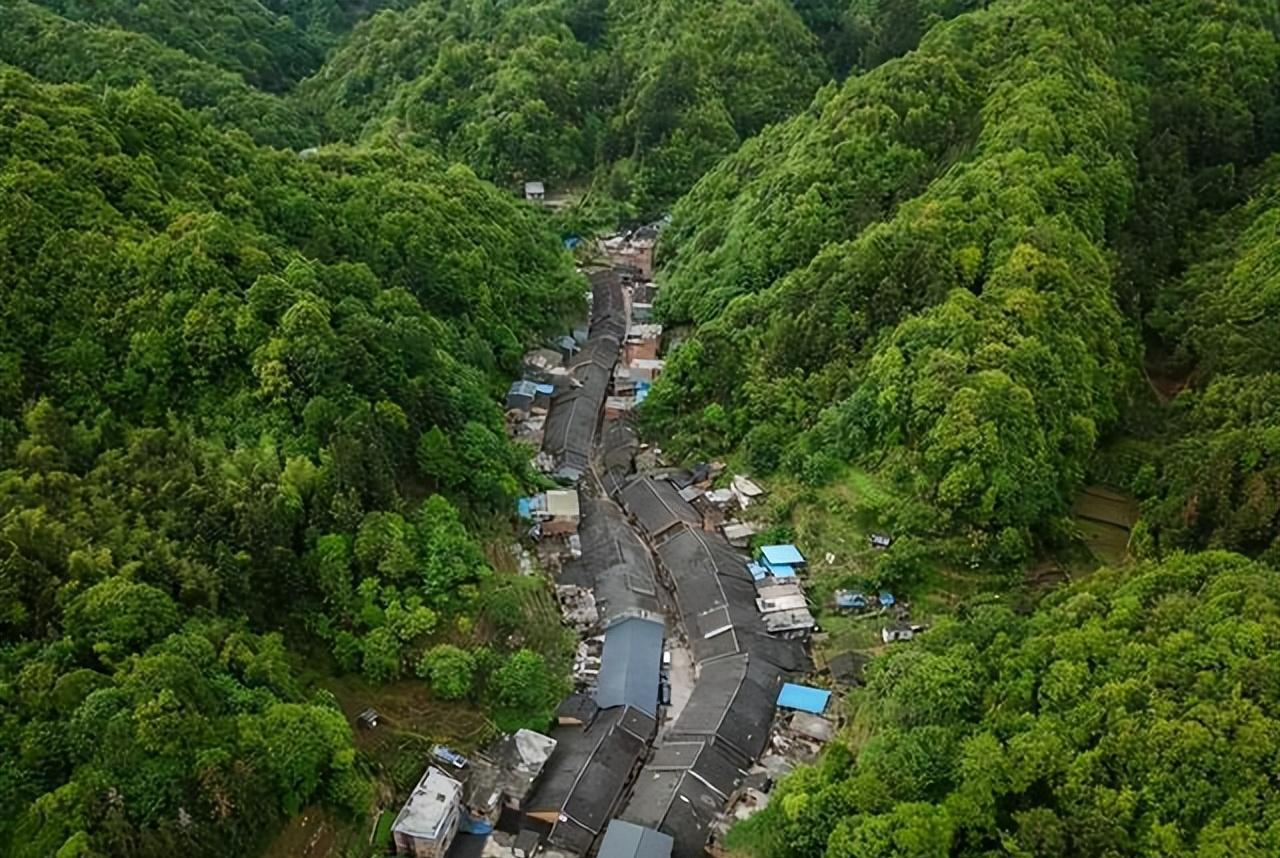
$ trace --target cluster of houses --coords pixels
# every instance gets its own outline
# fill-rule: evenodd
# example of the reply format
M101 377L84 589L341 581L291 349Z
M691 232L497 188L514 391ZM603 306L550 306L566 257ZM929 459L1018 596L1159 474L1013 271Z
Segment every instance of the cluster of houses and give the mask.
M444 854L457 831L500 831L515 858L599 855L603 858L698 858L712 851L729 823L766 805L773 782L795 764L812 758L835 733L828 691L796 683L811 670L807 638L816 626L801 582L807 561L794 545L770 545L753 557L744 552L757 527L739 516L765 493L745 475L726 476L718 464L665 473L645 465L630 414L662 368L658 349L663 330L651 322L653 249L661 223L605 239L599 248L611 267L592 272L590 325L525 357L525 377L512 386L507 401L513 434L538 445L537 466L563 486L522 500L518 508L532 538L568 547L554 574L565 620L581 635L573 692L562 704L547 735L522 730L460 765L445 763L430 768L395 823L396 851L431 858Z

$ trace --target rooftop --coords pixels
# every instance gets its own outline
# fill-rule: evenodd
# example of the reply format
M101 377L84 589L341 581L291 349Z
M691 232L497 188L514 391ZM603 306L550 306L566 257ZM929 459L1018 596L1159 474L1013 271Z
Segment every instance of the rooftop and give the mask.
M433 765L428 769L396 818L392 829L414 837L433 839L438 837L451 811L457 807L461 796L461 784Z
M779 707L793 709L818 715L825 711L831 696L831 691L808 686L786 683L778 695L777 702Z
M625 821L615 819L610 823L598 854L599 858L670 858L674 841L669 835Z
M656 715L664 634L664 627L661 621L633 617L620 620L606 630L595 700L602 709L628 704L650 715Z
M790 566L803 565L805 561L804 557L796 546L791 544L769 545L761 548L761 554L765 562L772 566Z

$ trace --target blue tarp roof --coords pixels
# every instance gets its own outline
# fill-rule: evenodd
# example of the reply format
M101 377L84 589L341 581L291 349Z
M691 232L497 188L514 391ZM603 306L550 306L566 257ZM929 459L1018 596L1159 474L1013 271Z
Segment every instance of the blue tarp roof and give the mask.
M777 705L784 708L793 709L820 715L824 712L829 702L831 695L830 691L809 686L787 683L782 688L777 699Z
M527 520L532 518L532 499L528 497L522 497L517 500L517 510L520 517Z
M754 580L759 581L764 579L768 574L768 570L760 564L753 561L746 564L747 569Z
M638 382L635 385L634 392L635 400L637 404L643 403L649 394L650 386L648 383Z
M795 577L796 573L794 567L786 564L770 562L767 559L764 564L765 568L775 577L784 578Z
M803 556L794 544L764 546L760 551L767 564L774 565L802 565L806 562Z
M879 600L882 606L889 606L895 603L895 598L890 592L882 591L879 595Z
M547 395L554 395L555 391L555 386L552 384L537 384L535 388L538 394Z

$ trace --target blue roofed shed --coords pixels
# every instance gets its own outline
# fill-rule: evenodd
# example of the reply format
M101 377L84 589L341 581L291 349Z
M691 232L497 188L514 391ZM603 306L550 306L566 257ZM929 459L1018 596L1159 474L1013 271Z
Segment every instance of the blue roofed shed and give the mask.
M746 564L746 568L754 580L758 582L763 580L768 576L769 572L765 566L759 563L753 561Z
M797 547L791 544L765 546L761 550L761 555L767 564L772 565L796 566L805 564L805 559Z
M830 691L813 687L789 683L785 683L782 688L777 699L777 705L783 708L792 709L819 715L824 712L829 702L831 695Z
M656 715L658 699L664 634L663 622L644 618L630 617L615 623L606 630L595 697L596 705L603 709L624 705L629 705L651 716Z
M896 601L895 597L890 593L886 591L879 592L878 598L881 605L887 607L894 605Z

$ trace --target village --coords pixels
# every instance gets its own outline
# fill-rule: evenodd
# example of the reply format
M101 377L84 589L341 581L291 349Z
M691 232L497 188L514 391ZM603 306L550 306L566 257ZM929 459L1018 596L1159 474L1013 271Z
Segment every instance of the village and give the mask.
M600 856L604 858L690 858L721 854L720 842L730 826L765 807L775 782L799 764L813 761L841 727L832 689L860 681L862 663L855 657L832 659L816 677L808 646L818 627L805 583L810 563L795 544L777 544L746 551L764 527L749 514L767 493L757 482L714 461L683 469L664 462L661 450L640 443L631 417L663 370L663 328L652 322L654 250L663 222L602 239L596 249L604 263L583 269L590 284L589 323L525 355L523 376L512 383L505 400L510 435L538 450L534 465L561 486L520 500L517 511L536 565L553 576L564 622L578 635L573 694L563 701L548 735L521 729L468 758L440 746L391 827L396 853L428 858L460 853L497 858ZM878 618L884 644L908 640L921 629L893 594L840 590L831 609ZM877 533L871 548L887 548L892 538Z

